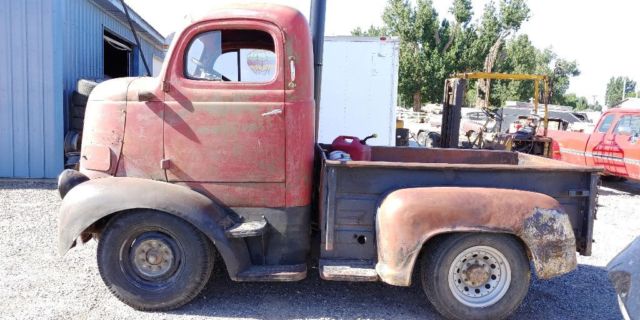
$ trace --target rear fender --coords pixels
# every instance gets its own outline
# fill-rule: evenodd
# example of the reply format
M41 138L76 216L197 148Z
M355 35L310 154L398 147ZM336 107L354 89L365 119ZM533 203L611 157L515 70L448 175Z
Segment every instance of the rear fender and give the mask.
M385 196L378 209L376 222L377 228L378 261L376 268L381 280L392 285L409 286L414 265L421 250L428 241L437 235L456 232L483 232L512 234L524 242L539 278L546 279L569 272L577 266L575 237L569 218L555 199L543 194L517 190L482 188L438 187L434 188L414 188L395 191Z
M250 260L247 247L243 241L236 239L228 239L225 235L225 230L237 221L235 215L204 195L185 187L164 182L136 178L116 177L111 177L86 181L76 186L67 193L63 200L60 211L59 224L59 253L63 255L74 245L77 238L86 232L93 231L91 227L97 222L116 213L134 209L151 209L174 215L187 221L206 235L214 244L217 250L221 255L232 279L242 270L249 266Z

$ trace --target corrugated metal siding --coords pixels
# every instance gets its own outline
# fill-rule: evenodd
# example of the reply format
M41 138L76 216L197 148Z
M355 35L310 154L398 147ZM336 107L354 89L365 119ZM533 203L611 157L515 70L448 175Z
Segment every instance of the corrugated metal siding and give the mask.
M64 87L66 96L70 95L75 88L78 79L103 79L103 31L106 29L135 45L135 39L127 24L116 19L90 0L65 0L63 8L64 40ZM141 45L147 61L151 67L153 55L164 57L164 53L152 45L147 38L141 37ZM137 63L137 75L145 75L144 65L141 59Z
M63 165L63 111L61 85L62 80L59 56L52 53L61 51L60 43L55 41L56 12L60 0L32 0L26 1L0 0L0 23L0 177L31 177L35 178L56 177Z
M0 0L0 69L0 177L55 178L63 168L63 143L66 106L79 78L103 79L102 46L102 35L105 28L134 44L133 35L125 23L119 21L89 0ZM164 53L150 44L149 39L141 38L143 50L150 66L154 55L164 57ZM138 74L144 74L143 62L138 60Z

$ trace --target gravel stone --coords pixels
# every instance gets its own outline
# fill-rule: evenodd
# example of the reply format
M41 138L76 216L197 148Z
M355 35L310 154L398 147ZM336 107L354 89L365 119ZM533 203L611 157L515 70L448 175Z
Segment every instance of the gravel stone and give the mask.
M57 255L57 214L60 203L54 180L0 180L0 317L4 319L296 319L440 319L426 299L418 285L407 288L389 286L381 283L350 283L320 281L316 267L311 267L305 280L294 283L236 283L229 280L219 264L211 280L201 295L183 308L167 313L149 313L136 311L120 302L108 292L99 275L95 259L96 242L92 241L72 250L63 257ZM608 182L600 190L598 217L595 226L593 252L591 257L578 257L578 270L567 275L545 281L534 279L528 296L513 318L518 319L621 319L614 291L607 278L605 267L608 262L640 233L640 185L628 182Z

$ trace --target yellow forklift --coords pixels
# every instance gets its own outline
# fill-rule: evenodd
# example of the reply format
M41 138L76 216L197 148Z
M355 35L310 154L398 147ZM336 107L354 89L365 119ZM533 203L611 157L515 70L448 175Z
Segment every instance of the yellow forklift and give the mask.
M485 143L485 134L482 130L474 136L467 135L468 143L463 143L464 147L473 148L510 150L531 154L551 157L551 139L547 137L549 121L548 113L549 79L547 75L515 74L475 72L477 73L459 73L446 80L444 92L441 135L439 143L442 148L460 148L460 125L462 113L461 109L464 104L468 80L477 80L486 81L485 90L478 89L477 97L483 103L480 109L487 115L487 121L483 127L490 121L502 122L502 116L489 108L490 80L534 81L533 109L531 114L524 119L521 127L515 132L503 133L497 132L494 136L491 143ZM543 96L544 110L543 116L539 116L540 87L542 83L544 90Z

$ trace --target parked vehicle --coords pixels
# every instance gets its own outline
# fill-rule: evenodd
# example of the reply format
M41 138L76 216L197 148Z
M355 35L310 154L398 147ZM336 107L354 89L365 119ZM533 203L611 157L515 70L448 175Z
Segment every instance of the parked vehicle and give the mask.
M370 161L327 160L331 146L314 143L316 102L319 96L320 45L314 70L311 34L304 16L292 8L273 5L242 5L237 8L217 10L194 22L177 34L158 78L122 78L102 82L91 93L86 111L80 171L67 170L59 177L59 191L63 198L59 224L59 251L63 254L78 242L98 239L97 262L103 281L115 296L133 308L152 311L174 309L194 299L209 280L214 264L224 264L232 281L296 281L306 278L310 257L318 259L321 279L337 281L378 281L397 286L409 286L415 273L429 300L448 319L500 319L514 312L527 293L531 276L530 263L541 280L571 272L576 266L576 252L590 256L599 170L513 152L478 150L455 150L357 146ZM242 82L242 65L236 75L217 71L215 62L226 55L237 58L244 49L261 50L261 58L276 61L261 80ZM322 39L323 1L313 2L315 39Z
M579 165L595 166L603 168L605 174L622 178L640 180L640 123L640 109L627 109L618 108L609 110L603 114L594 131L590 134L577 132L557 131L550 130L549 135L553 140L554 158L560 160Z
M620 308L625 319L640 319L640 269L637 267L640 262L640 236L633 241L622 251L607 265L608 275L610 280L614 286L617 294Z

